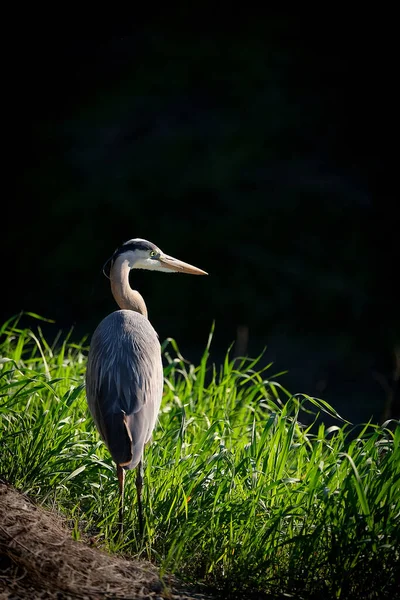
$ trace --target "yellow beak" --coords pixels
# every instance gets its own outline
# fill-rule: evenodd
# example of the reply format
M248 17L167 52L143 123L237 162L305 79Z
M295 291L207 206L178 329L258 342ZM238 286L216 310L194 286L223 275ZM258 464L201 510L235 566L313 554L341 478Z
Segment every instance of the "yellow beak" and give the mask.
M198 275L208 275L208 273L196 267L167 255L163 254L158 259L162 266L176 272Z

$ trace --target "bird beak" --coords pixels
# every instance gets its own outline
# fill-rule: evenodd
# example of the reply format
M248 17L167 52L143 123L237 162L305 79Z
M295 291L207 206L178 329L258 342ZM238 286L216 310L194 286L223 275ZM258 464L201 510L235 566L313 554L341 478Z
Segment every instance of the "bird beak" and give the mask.
M208 273L196 267L167 255L163 254L158 259L162 266L176 272L198 275L208 275Z

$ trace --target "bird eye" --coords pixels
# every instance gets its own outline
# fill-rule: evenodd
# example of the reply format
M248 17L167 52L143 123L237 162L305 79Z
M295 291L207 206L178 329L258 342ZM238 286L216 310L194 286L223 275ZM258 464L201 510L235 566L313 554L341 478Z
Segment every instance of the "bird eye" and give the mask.
M157 256L157 252L153 250L151 251L150 252L150 257L151 257L153 258Z

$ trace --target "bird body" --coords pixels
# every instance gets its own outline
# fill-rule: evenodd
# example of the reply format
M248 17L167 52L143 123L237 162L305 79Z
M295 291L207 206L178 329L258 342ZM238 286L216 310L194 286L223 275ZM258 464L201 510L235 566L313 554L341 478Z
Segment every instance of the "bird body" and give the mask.
M96 425L115 462L127 469L133 469L140 463L145 444L149 442L157 419L163 391L163 374L160 345L157 334L147 318L137 312L125 309L111 313L99 325L93 334L88 362L88 372L92 373L87 383L87 395L88 403Z
M165 254L154 244L140 238L135 238L127 241L118 248L104 266L103 271L109 277L114 298L120 308L103 319L93 334L90 346L86 374L86 392L89 409L100 434L117 466L120 496L120 530L122 534L125 471L137 467L136 482L140 533L143 533L142 500L142 461L145 444L150 441L156 422L162 397L163 385L163 371L160 345L157 334L148 319L147 307L142 296L130 287L129 272L135 268L168 272L179 272L203 275L208 273ZM104 270L109 267L109 274Z

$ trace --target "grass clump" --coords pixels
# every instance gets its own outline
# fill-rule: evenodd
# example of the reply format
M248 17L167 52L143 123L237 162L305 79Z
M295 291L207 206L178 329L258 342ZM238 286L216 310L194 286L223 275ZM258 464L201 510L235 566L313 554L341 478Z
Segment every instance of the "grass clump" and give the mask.
M203 581L223 597L242 598L285 593L308 598L391 598L396 593L400 562L400 428L397 423L369 424L355 428L343 421L327 403L304 395L292 396L270 375L271 365L261 367L262 359L230 360L229 352L220 368L209 364L210 338L199 366L184 361L174 340L164 342L165 386L159 422L152 443L145 452L145 537L138 537L134 476L126 476L125 539L117 541L115 533L118 517L118 488L113 464L96 431L87 409L83 382L87 351L85 344L73 344L67 337L50 345L40 331L20 328L17 320L7 322L0 331L0 474L15 486L68 516L75 539L87 533L108 549L149 559L166 571L173 572L193 582ZM302 410L328 413L337 417L337 424L328 428L320 421L306 427L299 422Z

